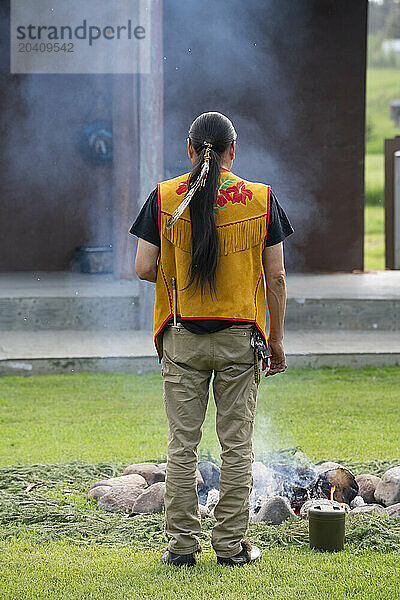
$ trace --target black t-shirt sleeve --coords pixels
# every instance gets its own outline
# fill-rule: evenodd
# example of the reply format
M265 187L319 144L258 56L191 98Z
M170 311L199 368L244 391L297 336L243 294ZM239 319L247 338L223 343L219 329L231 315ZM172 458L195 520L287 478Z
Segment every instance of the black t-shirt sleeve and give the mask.
M286 214L272 190L270 192L270 213L265 246L272 246L277 244L284 240L289 235L294 232L294 230Z
M161 246L158 223L158 191L156 186L147 199L139 213L139 214L129 231L129 233L133 234L159 247Z

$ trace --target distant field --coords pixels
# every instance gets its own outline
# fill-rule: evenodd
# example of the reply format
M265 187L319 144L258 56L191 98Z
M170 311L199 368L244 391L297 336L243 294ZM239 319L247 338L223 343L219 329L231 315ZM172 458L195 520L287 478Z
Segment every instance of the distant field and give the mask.
M364 246L364 266L365 270L381 270L385 268L384 212L383 202L384 190L384 158L383 154L371 154L365 156L365 193L366 197L365 216L365 224L364 229L365 233Z
M366 205L373 206L383 206L384 188L384 154L370 154L365 156L365 185Z
M367 72L367 89L366 106L367 132L365 166L365 223L364 266L365 270L379 270L385 268L384 242L384 210L383 206L384 190L384 139L400 135L400 131L389 118L389 108L391 100L400 99L400 69L383 69L369 68Z
M365 227L364 250L364 270L383 270L385 267L385 250L384 227L384 210L382 206L366 206L365 207Z
M385 267L385 249L384 226L384 158L383 154L371 154L365 156L365 198L364 231L365 235L364 242L364 270L383 270Z
M392 100L400 99L400 69L383 69L369 68L367 72L367 107L366 111L367 125L367 133L366 154L383 154L384 148L383 146L385 138L400 135L400 129L395 127L394 123L389 119L389 107Z

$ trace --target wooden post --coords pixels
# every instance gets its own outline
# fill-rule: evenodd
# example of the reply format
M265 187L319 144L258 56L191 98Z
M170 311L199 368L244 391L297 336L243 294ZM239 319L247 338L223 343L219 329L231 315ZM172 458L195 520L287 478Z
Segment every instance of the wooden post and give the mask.
M385 139L384 151L385 153L385 193L384 197L385 207L385 265L387 269L394 269L394 183L394 153L400 149L400 136L397 136L392 139Z
M129 233L129 229L136 217L140 208L152 190L163 177L163 84L162 39L163 26L162 21L162 0L154 0L150 3L151 17L151 73L134 75L114 75L113 98L114 174L113 183L113 237L114 259L114 277L118 279L137 279L134 270L134 261L137 239Z
M139 207L143 204L152 190L164 177L163 152L163 45L163 23L162 0L152 0L151 5L151 36L152 40L151 57L151 74L144 74L140 76L140 99L139 108L140 146L140 174L139 197Z
M140 94L139 113L140 135L140 177L138 202L140 208L158 182L162 181L164 177L163 142L163 23L162 0L152 0L151 5L151 36L152 40L151 57L151 74L144 74L140 76ZM152 328L155 285L150 283L140 282L141 288L140 295L139 318L140 329Z
M139 154L138 92L139 75L120 75L114 75L113 88L113 141L114 145L113 168L113 244L114 278L119 279L130 279L134 278L133 258L135 247L135 239L129 233L129 228L138 212Z

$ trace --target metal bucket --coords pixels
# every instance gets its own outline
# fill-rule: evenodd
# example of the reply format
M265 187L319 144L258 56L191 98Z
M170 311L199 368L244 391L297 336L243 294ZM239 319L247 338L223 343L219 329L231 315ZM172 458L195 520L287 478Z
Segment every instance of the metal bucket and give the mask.
M309 509L309 534L310 548L325 551L339 551L344 549L345 533L345 511L343 507L339 506L321 503L316 505Z
M75 248L75 255L70 265L71 270L78 271L82 273L112 273L113 269L113 251L111 245L103 247L80 246Z

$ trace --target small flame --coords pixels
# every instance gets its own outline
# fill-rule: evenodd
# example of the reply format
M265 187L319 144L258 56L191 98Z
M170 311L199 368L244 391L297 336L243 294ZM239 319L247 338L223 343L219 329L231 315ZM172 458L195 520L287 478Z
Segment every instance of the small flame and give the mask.
M334 499L334 494L336 487L335 485L331 487L330 494L330 499L333 503Z

